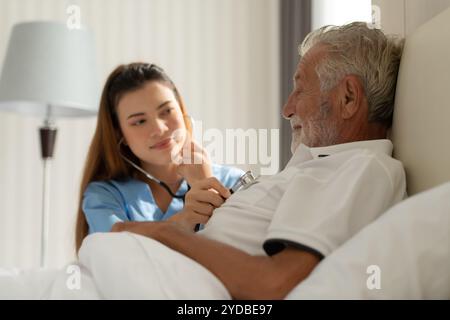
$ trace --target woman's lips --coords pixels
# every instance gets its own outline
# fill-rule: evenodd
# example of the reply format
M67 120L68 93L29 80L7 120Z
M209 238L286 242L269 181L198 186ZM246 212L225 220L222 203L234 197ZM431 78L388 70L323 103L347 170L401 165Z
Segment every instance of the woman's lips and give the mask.
M171 145L172 141L172 138L167 138L157 143L150 147L150 149L155 149L159 150L167 148Z

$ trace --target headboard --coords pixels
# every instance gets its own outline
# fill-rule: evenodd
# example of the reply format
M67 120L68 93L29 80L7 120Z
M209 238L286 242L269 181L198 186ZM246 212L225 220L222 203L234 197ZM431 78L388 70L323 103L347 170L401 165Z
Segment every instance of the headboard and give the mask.
M450 8L443 12L422 26L406 38L404 51L401 62L397 86L393 126L391 135L394 145L394 157L402 161L405 167L408 185L408 194L411 195L450 180L450 19Z

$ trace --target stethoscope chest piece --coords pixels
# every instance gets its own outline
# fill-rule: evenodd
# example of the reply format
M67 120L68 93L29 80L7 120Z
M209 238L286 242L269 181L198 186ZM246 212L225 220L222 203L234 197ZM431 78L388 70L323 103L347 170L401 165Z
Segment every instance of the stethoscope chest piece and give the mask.
M240 190L244 190L251 186L252 185L259 182L253 175L251 171L247 171L246 173L242 175L231 189L230 188L231 193L234 193Z

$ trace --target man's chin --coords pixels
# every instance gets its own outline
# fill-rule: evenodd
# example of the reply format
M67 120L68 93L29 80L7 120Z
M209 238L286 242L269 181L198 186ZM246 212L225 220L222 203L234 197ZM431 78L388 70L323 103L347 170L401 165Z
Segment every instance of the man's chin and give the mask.
M298 148L303 142L304 144L304 138L302 133L299 129L298 131L292 132L292 136L291 149L292 154L294 154Z
M296 150L297 150L301 143L299 142L297 143L292 143L291 146L291 153L294 154L295 154Z

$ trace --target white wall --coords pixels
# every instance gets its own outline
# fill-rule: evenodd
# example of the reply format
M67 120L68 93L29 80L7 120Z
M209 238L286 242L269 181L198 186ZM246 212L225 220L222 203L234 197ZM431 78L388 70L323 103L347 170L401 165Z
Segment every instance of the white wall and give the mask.
M386 33L397 34L404 36L410 34L424 23L432 18L439 13L450 7L450 0L373 0L373 5L379 6L381 10L381 27Z
M118 64L138 60L158 63L163 66L176 83L186 101L191 114L197 119L202 119L204 128L279 128L279 111L278 2L271 0L85 0L79 1L45 0L1 0L0 5L0 62L3 60L12 24L26 20L67 20L66 9L69 4L80 5L82 23L93 29L97 40L98 58L102 82L110 71ZM43 119L19 116L0 112L0 267L38 267L39 260L42 166L39 149L37 129ZM95 125L95 118L79 120L58 120L57 125L59 129L55 155L51 170L50 247L50 266L61 266L73 257L73 231L82 166Z
M381 18L381 27L385 32L404 36L411 33L421 25L450 6L450 0L351 0L312 0L312 26L313 30L322 26L330 24L339 25L358 20L372 22L371 11L371 5L380 7Z
M312 0L312 30L314 30L325 25L340 25L354 21L360 21L371 22L371 0Z

